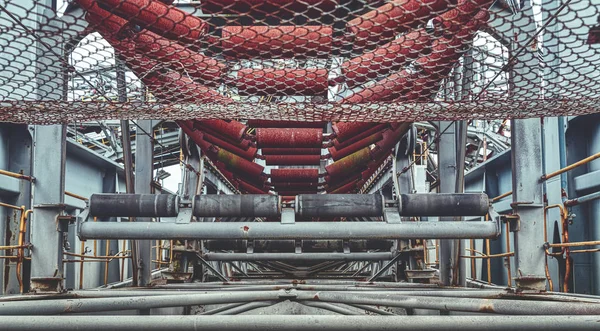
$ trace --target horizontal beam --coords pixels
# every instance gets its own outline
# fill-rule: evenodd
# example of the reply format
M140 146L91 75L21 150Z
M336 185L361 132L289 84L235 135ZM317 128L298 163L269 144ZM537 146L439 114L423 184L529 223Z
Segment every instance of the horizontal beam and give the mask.
M263 315L243 316L180 316L169 315L165 316L63 316L59 318L46 316L29 316L25 318L17 316L2 317L2 325L7 329L21 329L50 331L55 330L107 329L114 330L175 330L179 331L194 330L218 330L222 331L235 330L333 330L346 331L372 329L381 330L424 330L428 331L456 329L467 330L479 330L483 327L487 330L525 330L529 329L558 330L597 330L597 316L425 316L357 316L335 315L277 315L267 316Z
M377 261L390 260L393 256L391 252L378 252L368 253L357 252L353 253L250 253L207 253L203 255L203 258L210 261Z
M283 224L276 222L196 222L184 224L153 222L83 222L79 229L79 236L82 240L93 239L133 239L137 240L152 239L168 239L172 240L195 239L201 240L220 239L336 239L438 239L477 239L496 238L500 232L496 222L409 222L397 223L375 222L299 222L292 224Z

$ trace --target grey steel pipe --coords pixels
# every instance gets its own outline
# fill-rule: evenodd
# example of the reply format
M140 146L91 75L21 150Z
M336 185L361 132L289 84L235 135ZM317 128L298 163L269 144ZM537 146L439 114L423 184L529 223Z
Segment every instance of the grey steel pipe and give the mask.
M179 211L179 197L175 195L165 194L94 194L90 197L89 204L90 216L99 217L117 217L121 216L144 217L176 217Z
M483 193L439 193L437 194L401 194L400 199L400 204L399 208L401 216L483 216L488 213L490 203L487 195Z
M268 301L279 300L282 296L287 294L283 291L241 291L234 292L199 294L175 295L154 296L150 297L141 296L137 297L113 297L86 299L70 299L10 301L0 302L0 315L54 315L68 313L83 313L107 311L135 310L168 307L174 307L196 305L221 304L231 303L261 301Z
M2 318L2 326L9 330L21 329L50 331L108 329L115 331L148 330L174 330L179 331L196 330L218 330L222 331L237 330L310 330L348 331L370 329L377 330L422 330L427 331L459 329L466 331L472 330L477 331L484 329L489 330L536 330L541 329L549 331L580 330L598 330L598 316L425 316L357 316L333 315L265 315L241 316L184 316L169 315L165 316L63 316L59 318L48 316L6 316Z
M169 239L173 240L186 239L349 239L417 239L421 238L436 239L475 239L496 238L499 232L496 222L409 222L397 223L375 222L300 222L293 224L285 224L270 222L223 222L205 223L197 222L185 224L164 223L158 222L149 223L125 222L83 222L79 229L79 236L82 240L91 239Z
M211 194L209 195L198 195L194 197L194 215L200 217L276 217L280 216L281 212L279 197L274 195L261 194L249 195L221 195Z
M374 252L370 253L357 252L353 253L250 253L207 253L202 256L207 260L212 261L377 261L390 260L393 256L391 252Z

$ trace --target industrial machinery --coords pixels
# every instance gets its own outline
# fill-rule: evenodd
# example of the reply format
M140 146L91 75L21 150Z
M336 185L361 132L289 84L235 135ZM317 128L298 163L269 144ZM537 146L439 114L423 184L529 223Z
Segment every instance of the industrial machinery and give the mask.
M597 42L600 4L593 0L112 0L0 0L0 263L0 327L8 329L314 330L469 329L596 329L600 311L599 204L600 126L600 47Z

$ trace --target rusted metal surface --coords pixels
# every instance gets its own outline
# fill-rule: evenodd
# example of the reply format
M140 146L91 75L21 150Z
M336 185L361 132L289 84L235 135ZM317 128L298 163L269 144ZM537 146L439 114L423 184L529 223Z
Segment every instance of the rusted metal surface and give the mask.
M386 43L393 39L397 34L426 23L430 19L449 8L456 0L394 0L379 7L348 22L347 27L348 32L352 37L352 41L355 47L362 47Z
M241 173L245 174L249 176L258 177L263 174L264 167L257 164L249 161L238 156L224 149L219 149L217 153L216 159L221 162L224 163L229 170L235 173Z
M332 40L332 27L328 26L288 26L283 25L279 26L226 26L222 28L221 45L225 55L236 58L302 58L309 57L326 58L330 56Z
M322 16L324 12L332 12L340 1L336 0L307 0L303 1L291 0L246 0L242 1L232 0L207 0L200 3L203 12L211 14L240 14L264 16L270 16L282 18L289 18L301 13L307 17L317 17Z
M322 128L326 126L327 122L322 122L300 121L286 121L264 120L248 120L247 123L248 126L254 128Z
M330 147L328 150L333 160L336 161L357 151L362 148L367 147L377 142L383 138L382 133L376 133L372 135L362 139L344 148L338 150L336 147Z
M321 160L320 155L265 155L264 157L267 165L319 165Z
M272 183L287 182L308 182L317 183L319 178L319 169L296 169L292 168L290 169L272 169L270 175Z
M257 128L256 133L257 146L260 148L266 147L279 148L320 148L322 144L323 138L322 129L313 129L303 128L299 129L293 128Z
M371 159L371 154L370 149L366 147L335 162L325 167L327 174L332 177L341 177L353 173L361 172Z
M337 122L332 125L332 129L336 136L336 140L340 143L376 126L378 123L358 122Z
M208 32L208 24L201 19L185 12L173 6L169 6L156 0L98 0L98 2L107 6L113 11L123 17L152 30L157 33L168 37L175 40L181 40L188 43L195 43Z
M250 161L254 160L256 156L258 149L254 147L249 147L245 150L236 145L230 143L217 137L211 135L203 132L203 139L219 147L227 150Z
M321 148L261 148L262 155L321 155Z
M195 123L201 127L199 128L205 127L213 131L229 137L237 141L242 140L244 134L248 128L247 126L237 121L213 120L202 120Z

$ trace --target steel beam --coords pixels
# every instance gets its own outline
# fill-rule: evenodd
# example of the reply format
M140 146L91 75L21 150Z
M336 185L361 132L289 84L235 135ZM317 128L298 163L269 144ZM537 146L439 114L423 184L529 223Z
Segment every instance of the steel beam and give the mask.
M139 194L149 194L153 193L152 185L153 177L153 135L153 126L151 120L141 120L137 122L138 130L136 136L135 169L135 192ZM152 256L151 241L145 240L137 243L138 247L138 263L139 265L138 280L138 286L145 286L149 284L151 280ZM138 217L135 222L151 222L151 218L145 217Z
M481 330L482 326L487 330L497 330L501 331L513 329L521 330L536 329L564 331L569 329L584 330L597 330L596 316L430 316L424 319L420 316L382 316L290 315L268 316L254 315L250 318L246 316L63 316L59 318L48 316L28 316L27 318L11 316L3 317L3 325L8 329L20 329L53 331L89 329L132 330L175 330L179 331L194 330L219 330L223 331L234 330L313 330L346 331L372 329L381 330L421 330L425 331L457 329L464 330Z
M512 205L515 214L519 216L519 225L514 237L515 245L515 263L518 276L516 280L517 287L525 289L546 290L544 238L543 222L545 210L543 202L543 182L538 179L543 175L542 144L542 128L541 119L533 119L511 120L511 137L513 201Z
M250 253L207 253L202 256L207 260L211 261L376 261L389 260L393 257L391 252L375 252L367 253L358 252L354 253Z
M489 238L496 238L498 234L498 224L494 222L411 222L396 223L376 222L298 222L294 224L286 224L267 222L225 222L180 224L153 222L149 223L113 223L83 222L80 227L79 236L83 239L194 239L348 239L412 239L429 238L433 239L448 238L476 239Z
M60 292L63 288L63 249L65 234L68 230L68 225L58 219L63 215L64 205L64 180L66 156L66 126L54 125L52 126L35 126L34 131L34 141L33 174L36 178L34 189L33 204L33 214L31 224L31 240L33 244L31 266L31 290L39 292Z

